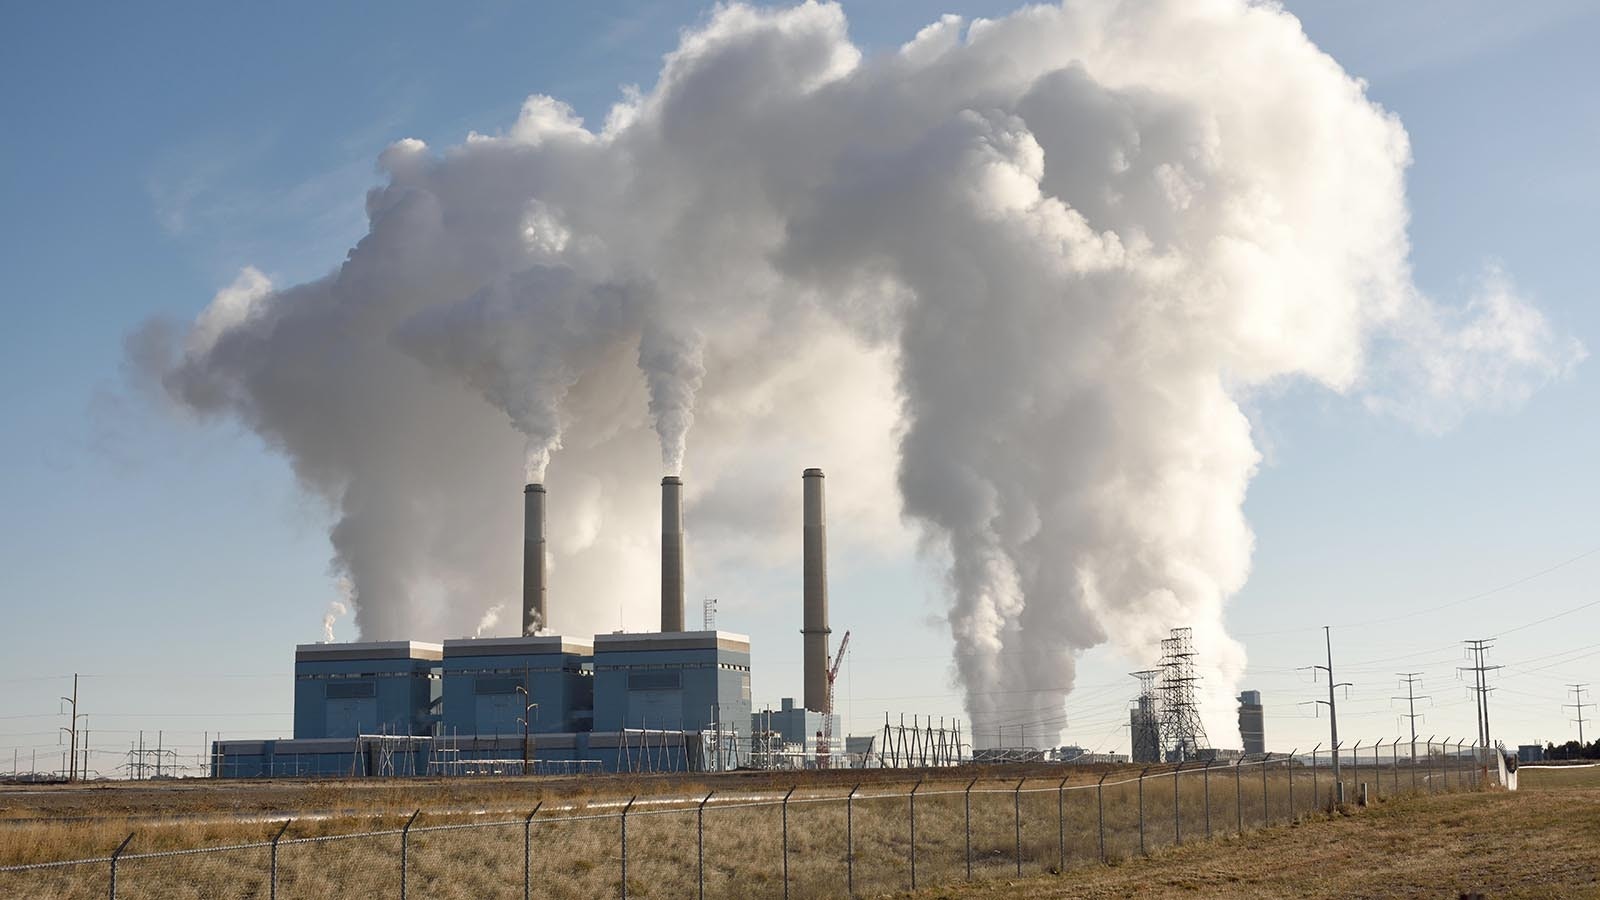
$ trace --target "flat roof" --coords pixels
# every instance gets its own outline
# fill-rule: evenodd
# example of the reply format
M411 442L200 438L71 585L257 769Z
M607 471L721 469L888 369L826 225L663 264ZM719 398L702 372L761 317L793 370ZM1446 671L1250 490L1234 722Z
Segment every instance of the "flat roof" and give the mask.
M569 654L590 655L593 651L592 641L558 635L533 635L517 637L448 639L443 644L445 657L499 656L564 653Z
M597 634L594 639L595 652L618 651L648 651L694 649L721 649L746 653L750 653L750 639L747 635L717 630L704 631L628 633Z
M345 642L323 642L296 645L296 661L333 661L389 659L440 660L443 656L443 645L429 642L404 640L399 641Z

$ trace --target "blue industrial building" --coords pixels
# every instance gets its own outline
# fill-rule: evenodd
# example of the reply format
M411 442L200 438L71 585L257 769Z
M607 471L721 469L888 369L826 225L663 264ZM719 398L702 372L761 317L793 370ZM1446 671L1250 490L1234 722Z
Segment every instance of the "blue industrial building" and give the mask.
M434 733L441 705L441 661L444 649L438 644L406 641L355 644L313 644L297 646L295 660L294 739L353 738L363 734L426 735Z
M590 661L594 648L590 642L558 636L529 636L525 637L447 640L443 645L444 699L441 735L521 735L524 730L519 721L526 716L531 734L591 732L593 720L594 673Z
M782 698L779 711L769 709L757 711L752 714L752 727L755 732L769 736L776 742L789 746L799 746L807 755L814 755L817 750L817 742L824 729L825 714L796 706L793 698ZM836 735L840 733L838 719L835 715L832 732Z
M751 707L750 641L746 637L724 632L700 631L635 634L621 633L596 636L594 644L594 730L608 732L629 729L664 729L696 731L718 728L748 737Z
M211 773L220 777L412 775L523 771L721 770L745 764L738 748L748 746L751 722L750 643L746 636L720 631L603 634L590 641L551 635L450 640L440 644L408 641L302 645L296 648L294 739L215 742Z

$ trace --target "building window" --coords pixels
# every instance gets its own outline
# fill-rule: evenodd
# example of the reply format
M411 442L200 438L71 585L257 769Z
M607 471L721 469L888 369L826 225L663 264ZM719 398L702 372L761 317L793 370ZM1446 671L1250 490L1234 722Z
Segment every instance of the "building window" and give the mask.
M475 680L475 695L495 695L515 693L522 684L521 679L502 677L480 677Z
M327 699L332 700L359 699L367 699L375 696L375 686L371 681L365 682L340 682L327 684Z
M652 671L638 672L629 672L628 685L629 691L677 690L681 688L681 682L680 673L676 671Z

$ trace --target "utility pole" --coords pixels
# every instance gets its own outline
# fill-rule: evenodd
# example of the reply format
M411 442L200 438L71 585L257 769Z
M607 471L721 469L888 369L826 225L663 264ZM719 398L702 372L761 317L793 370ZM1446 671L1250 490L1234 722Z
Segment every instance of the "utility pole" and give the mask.
M517 719L523 727L522 758L522 774L526 776L529 772L530 760L530 721L537 712L539 704L531 702L530 681L530 669L525 667L523 684L517 686L516 692L523 695L524 714Z
M1405 716L1408 720L1411 738L1411 758L1414 764L1415 758L1415 745L1417 734L1415 725L1416 720L1423 715L1415 713L1415 700L1420 699L1431 699L1430 695L1415 695L1414 691L1421 673L1411 672L1409 673L1397 673L1399 677L1403 678L1407 693L1405 697L1392 697L1391 699L1398 700L1403 699L1408 702L1408 712Z
M1317 670L1325 671L1328 676L1328 700L1305 701L1314 704L1326 704L1330 711L1330 733L1333 767L1333 777L1335 788L1335 802L1343 802L1343 786L1340 773L1339 746L1337 731L1335 689L1339 687L1349 688L1352 684L1336 682L1334 672L1331 653L1331 628L1324 625L1327 660L1327 665L1316 665L1300 668L1312 670L1314 678Z
M77 704L78 684L79 675L75 673L73 677L73 688L71 697L61 697L62 701L69 704L71 709L70 744L69 757L70 761L67 776L69 782L76 780L77 760L77 724L79 716Z
M1479 734L1480 746L1488 747L1491 739L1487 698L1490 689L1487 684L1487 673L1502 667L1488 666L1484 664L1485 655L1492 646L1494 639L1475 639L1462 642L1473 656L1475 665L1459 668L1463 671L1473 671L1475 680L1473 689L1477 695Z
M1578 738L1580 747L1580 754L1585 744L1583 727L1584 721L1583 710L1587 707L1592 708L1594 703L1584 703L1582 698L1587 689L1587 683L1568 684L1569 690L1573 693L1575 702L1571 704L1564 704L1562 708L1575 708L1577 713Z

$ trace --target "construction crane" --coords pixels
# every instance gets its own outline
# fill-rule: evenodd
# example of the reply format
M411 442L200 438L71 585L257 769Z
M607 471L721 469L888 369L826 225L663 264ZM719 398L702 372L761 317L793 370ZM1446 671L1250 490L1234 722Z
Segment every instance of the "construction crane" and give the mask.
M818 768L827 769L831 767L831 745L833 733L834 684L849 644L850 633L847 629L842 638L838 650L827 673L827 700L824 712L823 726L817 751Z

